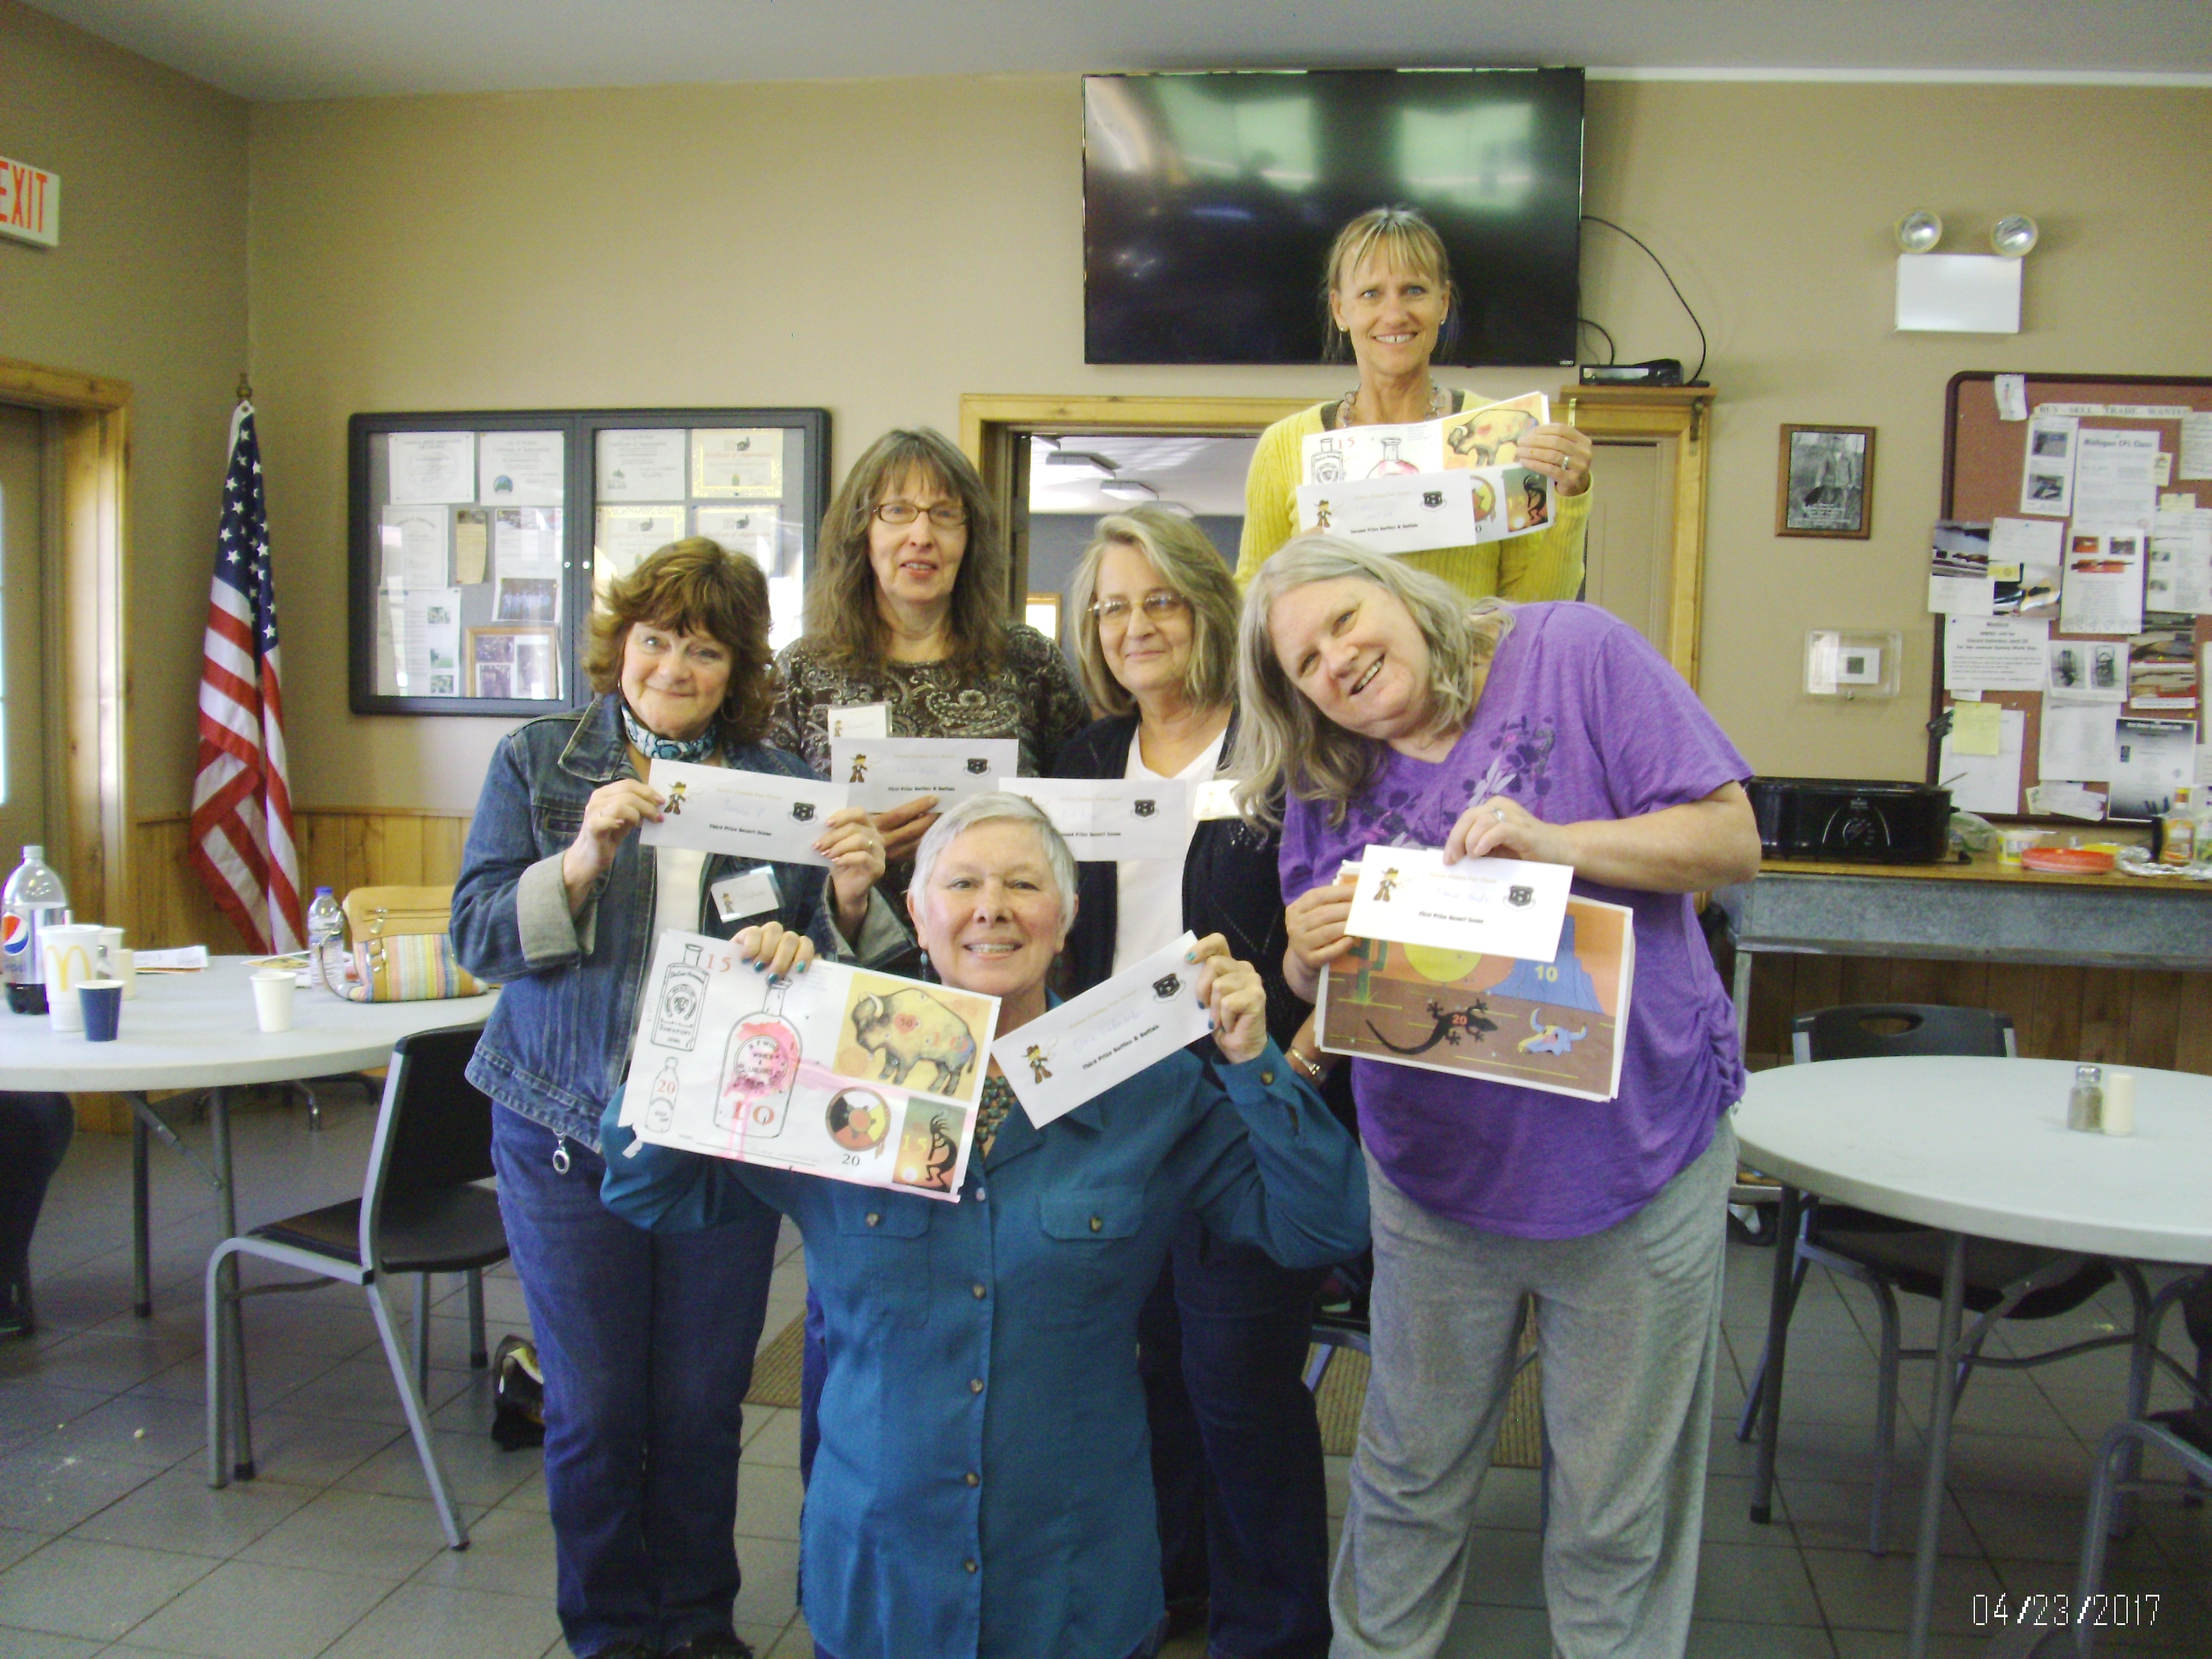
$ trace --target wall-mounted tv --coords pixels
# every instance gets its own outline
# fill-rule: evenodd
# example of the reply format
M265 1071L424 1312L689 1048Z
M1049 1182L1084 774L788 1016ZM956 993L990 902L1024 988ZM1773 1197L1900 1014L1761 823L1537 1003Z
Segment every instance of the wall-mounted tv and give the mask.
M1575 362L1583 118L1583 71L1566 69L1237 72L1085 76L1085 362L1096 363L1314 363L1325 346L1320 266L1339 228L1375 205L1400 203L1419 210L1443 234L1462 297L1459 337L1447 361L1469 366Z

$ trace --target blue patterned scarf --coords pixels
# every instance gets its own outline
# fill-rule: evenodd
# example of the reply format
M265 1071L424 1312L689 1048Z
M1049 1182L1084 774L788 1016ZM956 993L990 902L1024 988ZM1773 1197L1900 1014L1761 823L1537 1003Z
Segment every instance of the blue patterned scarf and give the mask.
M706 734L690 739L672 739L653 732L635 718L624 702L620 707L628 741L649 759L664 759L692 763L706 763L715 751L719 739L711 727Z

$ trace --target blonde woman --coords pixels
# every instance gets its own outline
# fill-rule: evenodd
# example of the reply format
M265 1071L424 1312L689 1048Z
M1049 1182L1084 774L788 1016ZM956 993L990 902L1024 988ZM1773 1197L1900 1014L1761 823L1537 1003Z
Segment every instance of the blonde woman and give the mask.
M1456 327L1457 294L1443 242L1428 222L1412 209L1393 206L1374 209L1348 222L1335 239L1323 270L1322 283L1330 319L1328 357L1357 364L1357 384L1339 397L1277 422L1263 433L1249 470L1237 583L1247 589L1261 566L1298 531L1295 489L1302 480L1302 440L1325 430L1431 421L1474 406L1475 399L1440 385L1431 374L1431 358L1449 346ZM1407 565L1442 576L1468 598L1499 597L1516 601L1574 599L1581 590L1593 450L1588 438L1571 426L1551 422L1513 434L1511 460L1553 480L1559 505L1550 528L1501 541L1403 555Z
M1760 843L1741 781L1751 770L1673 669L1634 631L1598 608L1573 604L1475 606L1441 580L1332 538L1293 541L1257 574L1240 623L1240 797L1263 821L1283 791L1281 875L1289 908L1285 977L1300 996L1357 943L1345 933L1352 890L1337 872L1371 845L1441 847L1447 860L1498 856L1572 866L1576 893L1629 908L1636 940L1618 1097L1601 1102L1360 1059L1351 1068L1369 1169L1376 1273L1371 1298L1372 1365L1331 1596L1336 1659L1436 1653L1465 1589L1469 1527L1512 1375L1522 1299L1534 1295L1552 1465L1543 1563L1554 1648L1581 1659L1667 1659L1685 1650L1695 1583L1717 1339L1725 1197L1736 1167L1727 1112L1744 1086L1733 1013L1693 916L1690 893L1751 878Z
M1210 1650L1248 1659L1317 1659L1328 1650L1327 1511L1321 1441L1312 1398L1301 1382L1313 1300L1326 1270L1285 1267L1258 1249L1218 1238L1194 1213L1185 1219L1139 1324L1167 1601L1173 1628L1206 1622ZM1212 780L1235 735L1234 684L1237 597L1226 562L1196 524L1160 507L1142 507L1101 520L1073 580L1077 655L1090 699L1109 714L1069 742L1055 771L1068 777ZM1269 1026L1288 1060L1318 1089L1324 1063L1312 1036L1309 1006L1281 979L1287 939L1274 834L1234 818L1196 823L1181 858L1080 865L1079 907L1066 953L1074 991L1084 990L1170 944L1183 931L1224 936L1234 955L1254 963L1266 982Z

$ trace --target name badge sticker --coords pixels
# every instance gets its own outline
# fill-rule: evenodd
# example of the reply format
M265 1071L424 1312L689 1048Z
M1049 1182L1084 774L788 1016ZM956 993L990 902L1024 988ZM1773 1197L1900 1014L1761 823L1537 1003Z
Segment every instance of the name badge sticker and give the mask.
M763 915L781 909L781 898L771 868L764 865L717 882L708 889L719 917L726 924Z
M833 706L827 711L827 735L831 738L887 738L890 735L889 703L882 702L863 705Z

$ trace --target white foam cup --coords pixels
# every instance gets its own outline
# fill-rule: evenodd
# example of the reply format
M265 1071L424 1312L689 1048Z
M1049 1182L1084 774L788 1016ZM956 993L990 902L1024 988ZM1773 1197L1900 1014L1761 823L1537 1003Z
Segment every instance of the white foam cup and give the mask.
M277 1033L291 1030L295 975L292 970L279 969L257 969L251 977L258 1029L264 1033Z

